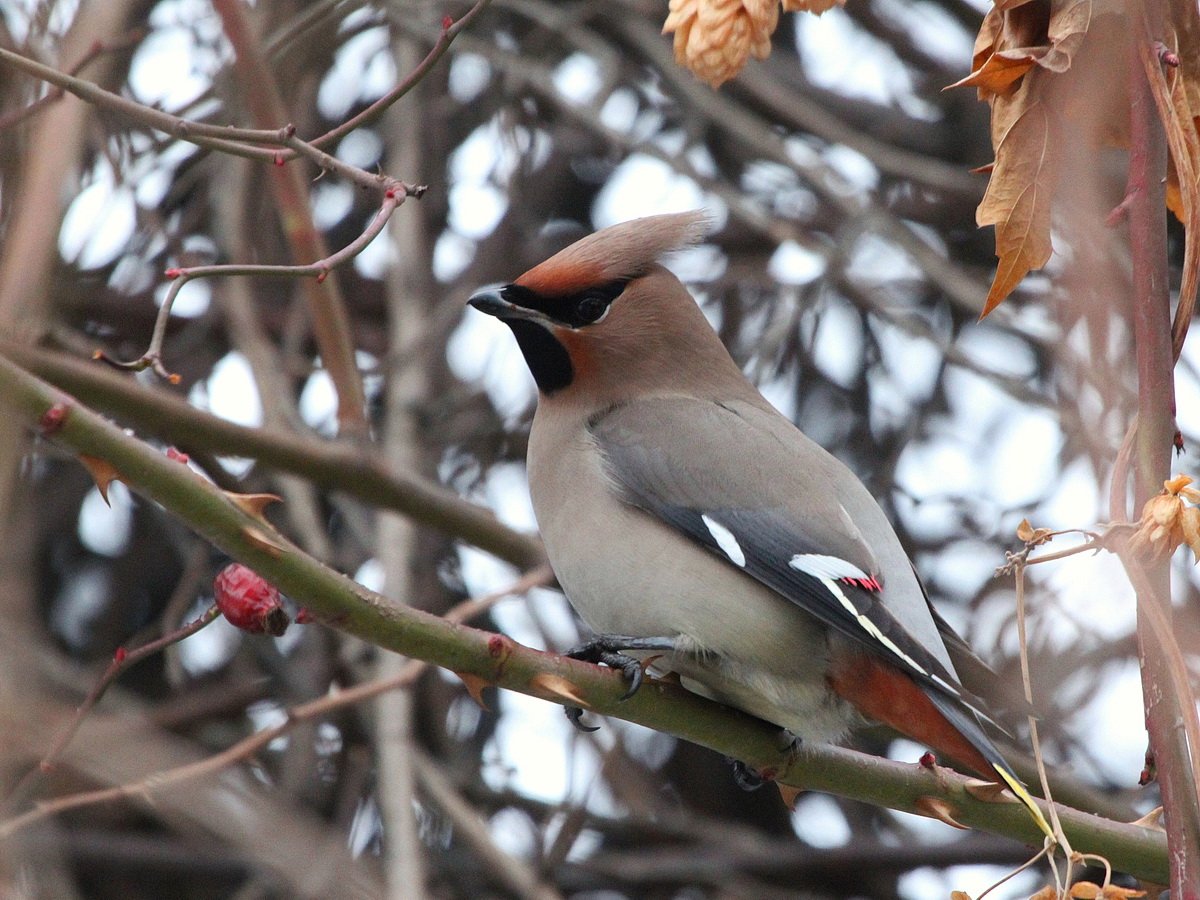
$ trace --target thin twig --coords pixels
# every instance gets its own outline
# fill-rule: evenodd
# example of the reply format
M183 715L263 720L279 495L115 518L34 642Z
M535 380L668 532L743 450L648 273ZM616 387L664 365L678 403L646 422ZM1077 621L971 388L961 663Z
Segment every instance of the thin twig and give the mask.
M330 271L355 257L379 235L396 209L409 194L419 197L426 189L422 186L410 186L396 181L394 186L385 192L381 206L372 220L358 237L334 253L313 263L300 265L226 264L169 269L166 274L172 281L157 315L150 343L146 351L137 359L126 362L114 359L97 350L94 356L117 368L139 371L150 368L163 378L177 383L178 376L168 371L162 363L162 351L168 323L173 305L182 288L190 281L208 277L261 276L300 278L313 276L319 282L323 281Z
M52 772L58 760L78 731L82 723L114 681L125 671L138 662L198 632L217 618L220 613L215 603L194 620L167 633L158 638L131 650L121 647L116 650L111 661L74 713L71 719L55 739L36 767L25 774L9 793L5 803L17 796L39 775Z
M145 39L148 30L140 27L133 29L117 40L110 42L95 41L89 48L66 73L75 77L92 62L104 55L130 49ZM61 99L66 93L64 89L56 86L45 94L27 105L0 117L0 133L40 113Z

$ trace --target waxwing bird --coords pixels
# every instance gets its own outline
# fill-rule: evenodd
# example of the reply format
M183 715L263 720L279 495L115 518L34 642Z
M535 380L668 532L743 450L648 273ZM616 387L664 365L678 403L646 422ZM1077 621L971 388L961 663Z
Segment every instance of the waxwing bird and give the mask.
M740 371L682 283L657 261L664 254L702 239L708 221L702 212L647 217L606 228L580 240L503 286L477 292L469 304L509 325L539 389L528 452L528 472L533 505L552 567L575 610L600 637L598 659L622 664L621 651L656 651L656 668L677 673L687 688L790 730L802 740L835 741L862 721L879 721L986 776L998 775L1028 808L1043 831L1051 833L1040 811L981 727L981 704L961 686L928 599L884 512L856 476L775 410Z

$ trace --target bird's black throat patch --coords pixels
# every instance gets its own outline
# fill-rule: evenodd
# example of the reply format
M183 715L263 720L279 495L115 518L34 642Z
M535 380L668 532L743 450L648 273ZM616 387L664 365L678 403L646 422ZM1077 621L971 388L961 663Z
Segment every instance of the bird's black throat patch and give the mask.
M566 348L542 325L524 319L504 319L516 338L519 347L541 393L549 395L570 385L574 377L574 368Z

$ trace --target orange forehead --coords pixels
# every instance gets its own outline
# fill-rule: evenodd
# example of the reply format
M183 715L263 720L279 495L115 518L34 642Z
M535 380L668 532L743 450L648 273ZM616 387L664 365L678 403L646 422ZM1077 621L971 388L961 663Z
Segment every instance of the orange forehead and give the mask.
M604 268L597 264L582 264L565 265L553 258L525 272L513 283L533 291L547 298L568 296L601 283L606 280Z

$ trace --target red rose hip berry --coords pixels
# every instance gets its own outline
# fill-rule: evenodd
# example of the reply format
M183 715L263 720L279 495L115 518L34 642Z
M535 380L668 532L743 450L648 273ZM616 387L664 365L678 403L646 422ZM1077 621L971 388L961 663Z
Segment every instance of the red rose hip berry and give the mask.
M241 630L256 634L282 635L291 622L281 603L278 590L254 571L239 563L231 563L218 573L214 582L215 603L228 622Z

